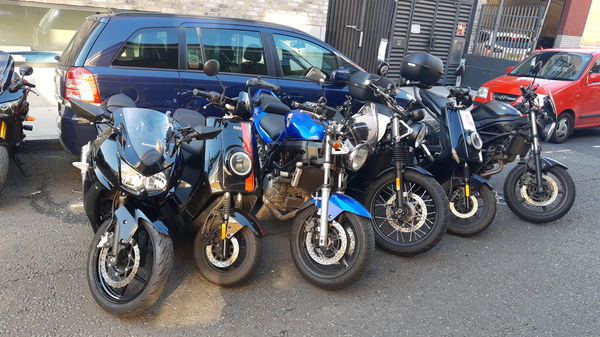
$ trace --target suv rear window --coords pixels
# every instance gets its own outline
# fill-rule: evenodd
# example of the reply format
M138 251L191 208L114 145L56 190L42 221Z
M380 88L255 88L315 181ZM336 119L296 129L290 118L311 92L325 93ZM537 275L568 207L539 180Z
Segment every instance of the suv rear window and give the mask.
M75 61L88 38L94 30L100 23L98 21L86 20L72 38L61 56L59 62L60 65L73 66Z
M139 30L132 35L121 49L117 55L113 62L114 66L152 68L178 69L179 37L179 30L176 28L148 28Z

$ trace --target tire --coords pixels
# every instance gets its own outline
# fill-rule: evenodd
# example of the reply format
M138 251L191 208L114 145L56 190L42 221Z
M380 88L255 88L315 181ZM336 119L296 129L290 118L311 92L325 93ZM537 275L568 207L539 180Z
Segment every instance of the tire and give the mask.
M567 112L562 112L558 117L556 124L556 129L550 140L554 143L563 143L573 134L574 128L574 120L572 115Z
M2 192L5 186L9 170L9 162L10 158L8 149L6 145L0 145L0 192Z
M427 220L414 231L404 227L406 223L400 224L396 221L392 223L388 219L389 200L382 199L386 205L376 204L377 200L382 200L378 195L391 188L393 192L395 173L391 172L384 175L375 181L367 191L363 202L368 208L373 217L370 222L373 226L376 244L381 248L393 254L401 256L413 256L428 251L440 242L447 230L449 210L449 203L445 192L441 185L432 177L413 171L405 171L404 180L407 186L413 185L418 186L415 191L425 191L431 196L432 206L428 205L426 216L433 225L427 226ZM422 238L417 238L419 231L424 233ZM398 229L409 230L408 234ZM420 230L423 226L429 227L424 230ZM412 240L413 232L416 240ZM433 214L433 221L429 218ZM408 242L404 239L408 236Z
M472 216L468 218L461 218L454 214L452 210L450 210L450 219L448 223L448 232L453 235L465 237L472 236L482 232L488 228L492 223L496 215L497 207L496 198L491 188L484 184L479 187L477 192L472 195L477 198L478 204L478 211Z
M223 257L219 258L217 253L213 253L213 247L217 251L223 246L218 246L223 240L213 238L209 240L206 235L206 231L199 230L196 235L194 245L194 255L197 266L201 274L210 282L226 287L232 287L243 283L250 279L258 267L262 256L262 247L259 239L248 227L244 227L233 235L238 245L240 256L231 261L223 262L230 265L224 267L220 267L211 262L206 248L210 245L211 256L221 262L223 261ZM234 250L231 239L227 239L228 246ZM215 233L220 235L220 224ZM239 209L238 212L244 212ZM232 254L232 251L227 252Z
M558 166L554 166L548 169L544 176L552 175L555 182L560 184L557 188L559 194L562 186L562 195L556 197L557 203L551 207L547 206L543 207L529 204L529 209L525 205L529 203L524 197L522 193L517 192L517 185L521 189L522 184L521 179L526 172L526 164L519 164L510 171L505 181L504 188L504 197L508 206L512 212L522 219L534 223L545 223L554 221L560 219L570 210L574 203L576 195L576 191L574 183L570 175L564 168ZM529 192L525 192L525 195L529 196Z
M301 275L311 283L319 287L330 290L338 290L352 285L364 276L371 260L374 249L373 231L368 219L349 212L344 212L337 217L334 222L330 222L330 234L335 232L340 233L338 229L343 228L346 245L341 256L335 263L326 265L315 260L311 255L309 248L319 258L323 258L323 254L317 252L314 246L315 240L318 242L318 220L314 221L310 219L319 219L315 206L311 205L297 215L294 221L291 233L290 246L293 260ZM341 248L333 251L341 253ZM354 249L352 246L349 242L354 242ZM335 261L334 257L329 261Z
M96 247L103 235L113 224L110 220L106 220L95 234L88 252L87 274L88 284L93 297L102 308L112 314L123 317L129 317L138 315L152 306L163 293L172 269L174 256L172 239L160 233L150 224L142 221L133 237L138 239L138 245L145 245L152 248L152 260L148 264L148 257L141 253L140 264L145 270L138 269L135 275L142 278L142 271L146 271L146 282L137 293L135 287L130 299L119 300L111 297L113 288L108 285L106 280L99 271L99 261L101 249ZM125 295L129 286L134 284L133 280L141 285L141 281L134 277L123 290ZM146 233L144 240L142 237L142 233Z

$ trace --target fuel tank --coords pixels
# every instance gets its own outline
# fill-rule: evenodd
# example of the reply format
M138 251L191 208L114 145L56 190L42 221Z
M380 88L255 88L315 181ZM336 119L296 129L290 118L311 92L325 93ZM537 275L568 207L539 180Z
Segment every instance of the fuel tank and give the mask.
M482 131L499 123L505 125L512 124L515 126L520 126L524 123L527 124L527 118L522 116L518 110L511 106L505 103L497 101L490 101L485 103L484 103L471 111L472 116L478 131Z
M304 113L299 110L293 110L286 115L285 122L285 128L279 139L283 141L288 140L302 140L321 141L324 139L325 131L324 126L315 120L308 114Z

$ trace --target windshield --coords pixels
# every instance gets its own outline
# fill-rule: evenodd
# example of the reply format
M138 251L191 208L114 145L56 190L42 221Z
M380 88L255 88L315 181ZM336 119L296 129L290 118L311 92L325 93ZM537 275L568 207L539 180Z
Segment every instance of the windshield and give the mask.
M13 70L13 62L12 57L8 54L0 51L0 92L6 89L10 83L11 78L11 74Z
M160 159L165 152L168 133L170 125L168 117L164 114L154 110L134 108L125 108L123 111L123 119L128 137L129 145L131 145L139 158L145 166L150 166L152 160L156 161ZM137 163L129 163L137 167Z
M542 52L533 55L524 61L511 71L508 75L513 76L534 77L532 71L538 61L541 61L543 65L537 77L542 79L574 81L578 79L584 71L592 58L590 54L562 52Z

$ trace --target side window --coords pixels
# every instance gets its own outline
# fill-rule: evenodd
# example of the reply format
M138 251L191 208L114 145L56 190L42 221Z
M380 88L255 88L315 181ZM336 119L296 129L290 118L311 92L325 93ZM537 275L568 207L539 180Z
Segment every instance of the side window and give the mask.
M199 32L198 28L185 28L186 38L186 58L187 68L195 70L202 69L203 61L200 46L200 42L198 32Z
M212 59L219 61L221 71L225 72L258 75L268 75L268 71L266 66L264 49L259 32L238 30L223 29L201 28L201 38L205 54L207 60Z
M599 58L592 67L590 71L590 73L600 73L600 58Z
M149 28L137 31L132 35L121 49L114 60L113 65L118 66L151 68L178 69L178 52L179 48L178 44L179 30L176 28Z
M273 34L278 56L282 69L284 77L290 77L303 78L307 69L314 67L318 68L328 75L334 70L339 68L338 60L334 54L326 49L303 39L288 36Z

